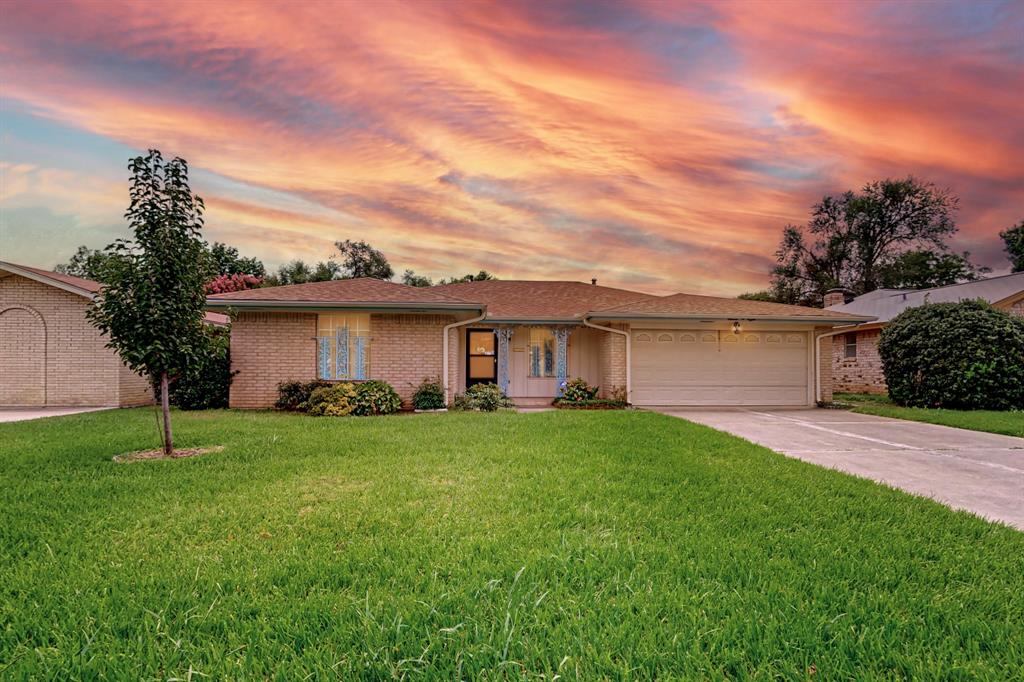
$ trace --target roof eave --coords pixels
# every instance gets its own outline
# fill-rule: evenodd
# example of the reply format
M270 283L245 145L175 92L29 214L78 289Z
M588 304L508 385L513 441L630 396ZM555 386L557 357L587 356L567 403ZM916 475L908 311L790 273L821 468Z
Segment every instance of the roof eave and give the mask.
M874 321L876 317L860 316L852 316L844 317L797 315L789 316L769 315L731 314L716 313L712 314L651 313L619 313L593 312L586 315L587 319L630 320L715 320L735 321L740 320L751 321L824 323L845 324L856 324Z
M34 281L61 289L68 292L91 299L95 299L95 293L77 286L24 269L12 264L0 262L0 269L4 270L16 275L21 276Z

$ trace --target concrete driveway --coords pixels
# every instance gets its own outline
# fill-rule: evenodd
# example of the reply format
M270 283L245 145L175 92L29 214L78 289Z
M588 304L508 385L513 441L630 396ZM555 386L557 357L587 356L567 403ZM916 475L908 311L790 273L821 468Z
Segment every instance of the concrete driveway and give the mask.
M57 416L61 416L110 409L106 407L0 407L0 423L22 421Z
M736 435L792 457L878 481L909 492L930 497L951 507L970 511L989 519L1001 521L1024 531L1024 439L942 426L824 409L796 410L703 410L659 409L663 413L676 416Z

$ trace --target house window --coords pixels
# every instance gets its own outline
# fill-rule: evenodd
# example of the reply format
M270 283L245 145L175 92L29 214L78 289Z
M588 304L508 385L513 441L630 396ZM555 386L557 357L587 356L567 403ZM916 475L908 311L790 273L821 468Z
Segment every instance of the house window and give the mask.
M370 363L370 316L366 314L321 314L317 320L317 374L320 379L335 380L349 379L360 380L368 378Z
M857 355L857 333L848 333L844 335L845 349L844 357L847 359L856 359Z
M547 378L556 376L556 346L555 337L551 329L541 328L530 328L529 333L528 353L529 365L529 378Z

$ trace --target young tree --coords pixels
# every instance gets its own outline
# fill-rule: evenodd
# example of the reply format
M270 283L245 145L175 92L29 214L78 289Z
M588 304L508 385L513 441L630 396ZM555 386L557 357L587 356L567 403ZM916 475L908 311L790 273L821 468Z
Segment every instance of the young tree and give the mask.
M174 451L169 405L169 385L174 379L199 363L207 342L203 327L205 286L211 274L204 243L199 236L203 221L204 204L189 188L187 162L177 157L166 163L158 150L149 150L148 155L134 158L129 165L132 176L129 207L125 215L133 234L133 240L119 240L109 247L112 257L107 260L102 272L105 285L87 314L91 322L109 337L107 346L115 350L132 370L148 377L160 395L163 421L163 450L168 456Z
M1015 226L999 233L1004 243L1004 249L1011 263L1013 272L1020 272L1024 271L1024 219Z
M773 272L772 288L784 298L810 305L820 305L822 293L831 288L844 287L862 295L879 287L882 268L908 250L947 250L945 240L957 231L952 215L958 205L958 198L932 184L909 177L897 180L888 179L867 184L859 193L849 191L841 195L824 197L813 209L812 216L805 229L787 225L776 256L778 264Z
M336 247L342 255L343 279L370 277L389 281L394 276L394 272L387 259L382 252L374 248L364 241L347 240L335 242Z
M54 270L61 273L95 281L101 281L102 273L105 262L109 259L110 254L100 249L90 249L84 245L80 245L68 262L55 265Z

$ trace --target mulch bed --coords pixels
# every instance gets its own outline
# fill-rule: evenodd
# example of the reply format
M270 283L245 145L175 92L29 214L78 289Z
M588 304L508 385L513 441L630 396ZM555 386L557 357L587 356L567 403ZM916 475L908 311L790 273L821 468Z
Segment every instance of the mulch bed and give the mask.
M115 463L127 463L148 460L166 460L187 458L222 451L225 446L213 446L202 448L183 448L175 449L170 456L165 455L162 449L156 449L134 452L120 455L116 455L112 458Z

